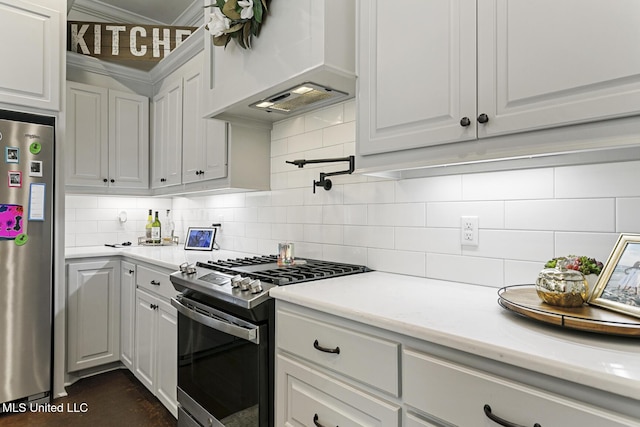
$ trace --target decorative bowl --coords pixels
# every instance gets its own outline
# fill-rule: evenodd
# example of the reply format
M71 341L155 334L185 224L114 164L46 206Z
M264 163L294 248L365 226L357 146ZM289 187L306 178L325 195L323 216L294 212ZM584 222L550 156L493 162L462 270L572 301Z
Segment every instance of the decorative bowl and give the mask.
M540 272L536 281L536 291L538 295L545 303L556 306L565 307L580 307L587 301L589 294L589 286L585 277L581 272L566 268L566 264L565 260L560 259L557 263L555 268L545 268Z

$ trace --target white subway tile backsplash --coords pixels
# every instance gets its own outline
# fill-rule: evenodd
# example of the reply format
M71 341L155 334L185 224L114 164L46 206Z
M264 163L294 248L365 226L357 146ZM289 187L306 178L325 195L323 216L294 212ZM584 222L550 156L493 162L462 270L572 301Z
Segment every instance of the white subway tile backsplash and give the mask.
M425 203L398 203L396 204L378 204L368 205L368 212L367 216L369 225L391 226L425 227Z
M603 262L605 262L614 247L619 235L618 233L599 233L577 232L555 232L555 245L554 252L546 258L549 259L560 256L575 255L593 257Z
M330 244L338 245L343 244L343 227L340 225L304 225L303 231L304 235L304 241L306 242Z
M345 184L344 193L344 203L349 204L387 203L394 203L394 181L380 181L378 182L372 182L352 184Z
M375 248L386 248L390 249L394 248L394 228L392 227L355 226L344 226L344 240L345 244L364 247Z
M555 198L583 198L606 197L633 197L638 195L638 179L640 179L640 162L636 161L630 162L609 163L566 167L559 167L555 169Z
M291 223L312 224L322 224L322 206L317 206L290 206L287 210L287 221Z
M578 199L572 200L564 199L562 200L513 201L505 201L505 227L509 229L536 230L579 231L588 232L611 232L615 231L614 199Z
M357 225L367 224L367 205L327 205L323 206L323 224L334 224Z
M554 248L554 233L550 231L524 231L502 230L486 230L480 229L478 247L473 249L473 255L481 257L529 261L546 261L553 252ZM468 251L467 247L463 247L463 255Z
M347 122L355 122L356 118L356 103L355 99L352 99L352 100L344 102L343 107L344 105L344 121Z
M330 261L363 265L367 265L367 249L362 247L338 245L322 245L322 258Z
M554 176L552 167L546 169L539 169L483 173L462 175L462 200L507 200L530 199L538 199L553 198L553 182Z
M428 245L428 230L423 227L396 227L394 231L395 249L400 250L407 251L426 252Z
M401 180L395 182L395 189L396 193L395 202L399 203L408 202L424 202L447 201L457 201L461 199L462 195L461 176L450 176Z
M479 228L504 228L504 201L490 201L486 202L478 201L474 202L445 202L427 203L426 214L428 227L460 227L461 216L478 216Z
M72 195L68 195L65 199L65 207L68 209L77 208L98 209L98 196L88 196Z
M322 129L318 129L318 130L293 136L288 139L288 145L287 156L291 158L291 155L313 150L319 149L323 147L323 133ZM292 167L296 166L289 166Z
M460 228L426 228L427 232L426 237L426 248L425 252L457 255L461 255L462 251L462 247L460 243Z
M304 116L297 116L292 118L284 120L274 123L271 133L271 140L277 140L285 138L304 133L305 131L305 120Z
M530 285L535 283L539 273L544 267L545 262L533 262L517 261L505 260L505 266L504 264L505 273L504 286L521 285Z
M342 145L347 143L351 143L355 141L356 135L355 122L349 122L322 129L322 142L324 146L329 146Z
M503 259L484 258L469 256L458 256L427 253L427 265L426 276L432 278L474 284L495 287L500 287L504 285L504 263Z
M640 197L635 197L633 198L623 198L617 199L615 213L616 211L616 232L621 233L640 233Z
M425 254L421 252L414 252L390 250L378 249L368 249L368 267L377 270L423 277L425 276Z
M305 122L305 132L311 132L315 130L324 128L344 122L344 109L343 104L338 104L318 110L315 110L309 113L304 116Z

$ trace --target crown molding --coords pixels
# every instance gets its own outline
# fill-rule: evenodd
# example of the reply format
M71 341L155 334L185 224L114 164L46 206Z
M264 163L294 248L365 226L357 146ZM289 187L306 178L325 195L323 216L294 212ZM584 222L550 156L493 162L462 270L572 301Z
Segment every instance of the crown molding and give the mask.
M192 3L171 25L178 26L188 26L199 27L204 24L204 8L202 5L202 1L198 0L192 1Z
M151 19L147 17L124 10L98 1L78 0L74 0L72 7L72 10L88 15L107 22L113 22L136 23L150 25L166 26L166 23Z

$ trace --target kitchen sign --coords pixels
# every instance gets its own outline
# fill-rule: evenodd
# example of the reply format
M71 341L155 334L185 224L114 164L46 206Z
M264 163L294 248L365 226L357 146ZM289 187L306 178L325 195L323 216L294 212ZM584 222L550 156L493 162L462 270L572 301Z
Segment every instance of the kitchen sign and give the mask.
M198 27L159 26L130 24L100 23L68 21L67 37L68 43L67 50L78 53L103 59L113 59L155 61L159 61L165 57L195 31Z

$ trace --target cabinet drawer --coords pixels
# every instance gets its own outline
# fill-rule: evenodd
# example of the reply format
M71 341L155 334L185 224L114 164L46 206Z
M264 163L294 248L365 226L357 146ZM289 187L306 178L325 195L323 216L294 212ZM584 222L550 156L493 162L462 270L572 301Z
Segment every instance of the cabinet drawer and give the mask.
M398 427L401 411L399 406L392 404L349 386L333 378L318 372L303 364L292 360L279 354L277 361L278 367L278 387L276 405L278 405L276 425L283 426L311 426L315 425L347 427L351 426L370 427Z
M366 335L362 333L331 325L287 311L278 311L276 322L278 330L277 338L277 347L309 360L318 365L335 371L360 381L395 396L399 396L399 344L389 341Z
M521 384L411 350L403 350L403 395L406 403L427 414L458 426L473 427L478 426L499 425L489 420L484 410L485 405L490 405L492 415L517 425L532 426L537 423L544 427L563 426L600 427L621 427L640 426L640 422L619 416L594 407Z
M169 299L178 294L178 293L170 282L169 276L169 272L152 269L138 264L136 275L136 285L141 288L145 289Z

